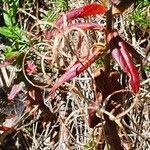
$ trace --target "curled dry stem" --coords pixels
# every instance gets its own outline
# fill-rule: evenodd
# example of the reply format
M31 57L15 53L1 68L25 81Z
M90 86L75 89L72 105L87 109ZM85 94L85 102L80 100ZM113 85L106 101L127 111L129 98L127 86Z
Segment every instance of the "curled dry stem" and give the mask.
M110 98L116 94L121 93L132 93L133 95L133 92L129 90L119 90L117 91L116 91L109 95L104 101L103 106L102 104L102 109L105 110L106 106L111 99ZM137 94L134 101L132 104L128 109L121 113L116 116L115 119L119 119L123 117L134 108L138 101ZM111 120L115 120L113 119L111 118Z
M101 115L102 113L105 114L109 116L110 120L115 121L115 123L119 126L117 127L121 127L120 128L124 134L124 135L126 138L128 144L129 150L131 147L131 143L129 138L125 130L125 129L120 121L120 119L116 118L114 115L102 108L101 109L97 109L97 113Z
M135 107L139 100L138 98L138 94L137 96L136 94L133 102L129 108L123 112L117 115L116 118L119 119L126 115L127 114Z
M28 43L32 43L31 39L32 41L32 37L34 37L34 39L40 36L38 32L37 34L32 33L35 27L36 28L37 27L38 29L38 26L43 25L42 30L42 32L46 31L45 30L46 25L47 25L51 26L48 28L52 27L50 28L55 28L53 29L59 32L57 33L61 33L61 31L59 27L58 27L53 23L52 23L45 21L38 20L37 23L34 24L31 28L28 34L29 36L29 40L30 42ZM42 34L43 36L43 32ZM47 42L49 42L48 40Z

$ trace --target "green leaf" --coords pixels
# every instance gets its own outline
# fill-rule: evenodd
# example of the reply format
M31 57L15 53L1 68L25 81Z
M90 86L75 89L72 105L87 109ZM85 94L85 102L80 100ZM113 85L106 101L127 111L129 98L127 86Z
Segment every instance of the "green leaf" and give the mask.
M4 13L8 14L9 13L5 10L1 8L0 9L0 13Z
M5 46L4 53L6 56L6 53L12 52L13 50L11 46Z
M3 9L1 8L0 10L3 14L4 20L6 25L8 26L12 26L16 25L16 18L17 10L19 6L19 0L12 0L14 1L7 0L2 1L5 2L7 6L6 8L6 5Z
M8 59L14 57L18 57L19 56L21 52L19 51L15 51L14 48L13 48L10 46L6 46L4 50L4 54L6 59Z
M14 52L10 52L5 54L5 58L8 59L12 57L18 57L20 53L21 52L16 51Z
M13 34L12 34L11 30L7 27L0 27L0 34L1 34L7 37L11 38L15 38L17 37Z
M7 11L7 13L3 13L4 20L6 25L8 26L12 26L10 14L10 11Z
M6 37L11 38L17 40L17 39L20 40L22 38L23 34L23 33L17 26L13 27L8 27L2 26L4 27L0 27L0 34L6 36Z

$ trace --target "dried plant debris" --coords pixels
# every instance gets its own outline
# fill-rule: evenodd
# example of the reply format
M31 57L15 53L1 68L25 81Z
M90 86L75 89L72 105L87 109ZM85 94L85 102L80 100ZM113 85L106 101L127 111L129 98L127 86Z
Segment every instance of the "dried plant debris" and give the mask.
M117 0L94 2L82 0L75 1L73 0L48 0L41 1L3 0L0 4L2 13L0 15L1 22L0 27L0 149L15 149L70 150L82 150L86 149L97 150L111 149L112 150L144 150L150 148L150 111L149 107L150 89L150 55L149 57L150 40L148 23L149 11L149 1Z

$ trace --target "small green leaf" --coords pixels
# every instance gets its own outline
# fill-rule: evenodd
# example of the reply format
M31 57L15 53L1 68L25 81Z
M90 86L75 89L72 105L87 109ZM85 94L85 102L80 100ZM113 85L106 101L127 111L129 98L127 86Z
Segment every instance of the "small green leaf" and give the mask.
M0 27L0 34L1 34L7 37L11 38L15 38L17 37L13 34L12 34L11 30L7 27Z
M14 52L12 52L6 53L5 58L8 59L12 57L18 57L20 53L21 52L16 51Z
M16 26L12 27L8 27L2 26L4 27L0 27L0 34L9 38L11 38L17 40L17 39L20 40L22 38L23 34L23 32Z
M8 26L12 26L11 18L10 13L11 12L7 10L7 13L3 13L4 20L6 25Z

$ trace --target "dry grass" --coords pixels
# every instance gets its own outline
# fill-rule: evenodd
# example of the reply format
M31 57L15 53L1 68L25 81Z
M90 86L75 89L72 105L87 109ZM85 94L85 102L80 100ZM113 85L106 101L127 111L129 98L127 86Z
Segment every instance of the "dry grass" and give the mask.
M124 101L124 114L119 114L123 116L114 117L112 111L111 113L106 111L103 106L97 106L98 114L102 121L94 128L89 128L88 121L88 115L89 103L93 100L95 95L92 74L95 69L102 66L96 63L94 64L81 74L68 83L66 83L57 90L57 95L54 102L48 99L51 87L60 75L62 73L82 55L86 55L91 52L93 43L104 42L104 34L98 31L97 32L89 31L86 32L77 28L69 30L61 31L53 24L43 19L41 19L46 7L55 6L54 1L39 1L39 4L35 1L30 2L26 1L22 1L22 6L18 12L18 22L26 34L29 42L29 46L24 51L25 54L22 60L22 66L19 68L15 65L0 68L0 84L2 87L6 87L6 93L8 93L11 86L14 82L15 78L19 78L18 69L23 69L22 70L28 86L24 86L22 91L15 99L15 104L8 107L0 103L0 113L8 116L11 114L16 116L12 118L1 119L1 124L12 127L7 133L1 131L0 141L1 143L0 149L11 149L49 150L84 150L94 150L98 144L102 144L105 139L105 136L102 130L105 122L102 114L107 114L111 119L115 121L118 127L119 136L125 149L145 150L150 148L150 101L149 103L150 95L150 74L149 70L146 70L147 79L141 79L141 84L140 93L137 95L133 95L129 98L125 94ZM150 64L150 57L148 54L149 49L150 37L143 37L146 31L141 30L143 38L137 37L136 30L129 29L129 22L124 20L126 19L128 13L116 16L114 24L115 28L119 29L119 32L123 38L130 42L143 59L143 66L148 68ZM26 74L25 67L28 60L34 60L35 64L38 66L37 71L32 77ZM41 34L37 36L37 33L47 29L60 31L50 40L48 39L47 34ZM71 8L80 6L87 3L87 1L76 1L70 0L68 3ZM102 25L105 24L105 17L96 16L90 19ZM123 120L119 119L126 114L126 110L128 115L130 124L128 124ZM105 144L105 149L109 149L109 145ZM64 28L67 23L64 18ZM4 101L3 97L0 96L0 100ZM81 21L86 21L89 19L84 19ZM0 59L4 59L2 54ZM113 67L118 69L118 65ZM1 49L3 49L3 45L1 44ZM148 43L145 47L146 40ZM134 22L132 22L134 28Z

